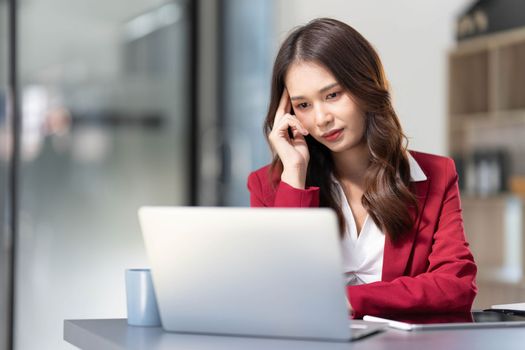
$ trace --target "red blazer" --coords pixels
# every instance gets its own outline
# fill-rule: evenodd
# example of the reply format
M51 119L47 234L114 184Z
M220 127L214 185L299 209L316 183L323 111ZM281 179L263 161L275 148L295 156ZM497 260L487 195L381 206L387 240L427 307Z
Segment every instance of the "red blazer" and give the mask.
M419 202L420 210L413 229L395 243L386 236L381 281L355 286L347 286L347 296L357 317L365 314L378 315L412 312L461 312L470 310L477 291L475 280L477 269L465 238L458 186L458 177L453 160L444 157L411 151L412 155L427 177L427 181L411 182L411 189L416 195ZM303 190L294 188L280 181L280 174L269 174L269 165L249 174L248 187L251 194L250 202L252 207L319 207L319 188L313 187Z

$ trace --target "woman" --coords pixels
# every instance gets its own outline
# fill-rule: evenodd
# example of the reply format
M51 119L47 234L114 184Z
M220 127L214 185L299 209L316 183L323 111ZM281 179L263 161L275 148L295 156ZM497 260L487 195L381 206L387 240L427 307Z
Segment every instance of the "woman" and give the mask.
M387 83L379 57L365 38L348 25L333 19L317 19L292 31L283 43L274 63L269 111L265 123L265 132L275 156L273 163L250 174L248 181L252 207L329 207L335 210L339 219L349 306L356 317L365 314L390 314L402 312L454 312L469 311L477 291L475 284L476 266L465 239L455 167L452 159L406 150L407 141L391 103Z

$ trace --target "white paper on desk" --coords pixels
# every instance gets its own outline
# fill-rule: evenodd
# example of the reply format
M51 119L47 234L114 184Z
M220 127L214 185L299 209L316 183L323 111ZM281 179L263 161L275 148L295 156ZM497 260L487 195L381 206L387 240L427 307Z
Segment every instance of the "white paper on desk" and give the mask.
M524 311L525 311L525 303L513 303L511 304L503 304L493 305L492 304L491 309L505 310Z

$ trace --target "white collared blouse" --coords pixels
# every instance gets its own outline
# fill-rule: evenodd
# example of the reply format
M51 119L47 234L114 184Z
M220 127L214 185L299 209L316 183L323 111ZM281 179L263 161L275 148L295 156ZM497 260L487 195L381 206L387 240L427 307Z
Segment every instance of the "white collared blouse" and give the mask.
M377 226L369 215L367 216L359 234L358 234L354 217L343 190L339 182L334 179L339 190L342 205L342 209L346 222L346 230L342 240L343 266L345 272L347 285L356 285L380 281L382 276L383 258L385 239L385 234ZM413 182L425 181L427 178L419 165L409 153L408 155L410 170L410 181Z

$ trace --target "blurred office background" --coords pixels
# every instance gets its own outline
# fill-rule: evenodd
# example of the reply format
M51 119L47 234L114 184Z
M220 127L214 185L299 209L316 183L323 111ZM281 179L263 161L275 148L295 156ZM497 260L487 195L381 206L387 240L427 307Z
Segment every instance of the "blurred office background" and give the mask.
M525 301L523 274L523 177L525 173L525 22L518 13L525 13L523 0L476 1L470 0L397 0L326 0L321 2L298 0L111 0L100 2L81 0L0 0L0 349L71 349L62 339L63 319L125 317L124 268L148 266L135 213L141 204L248 206L249 196L244 183L249 172L269 162L271 157L261 130L269 95L269 81L275 51L291 28L320 16L336 17L352 25L374 44L383 60L392 89L394 103L413 149L455 157L461 182L467 232L480 268L480 294L475 306L486 307L492 303ZM15 13L17 24L14 32L11 13Z

